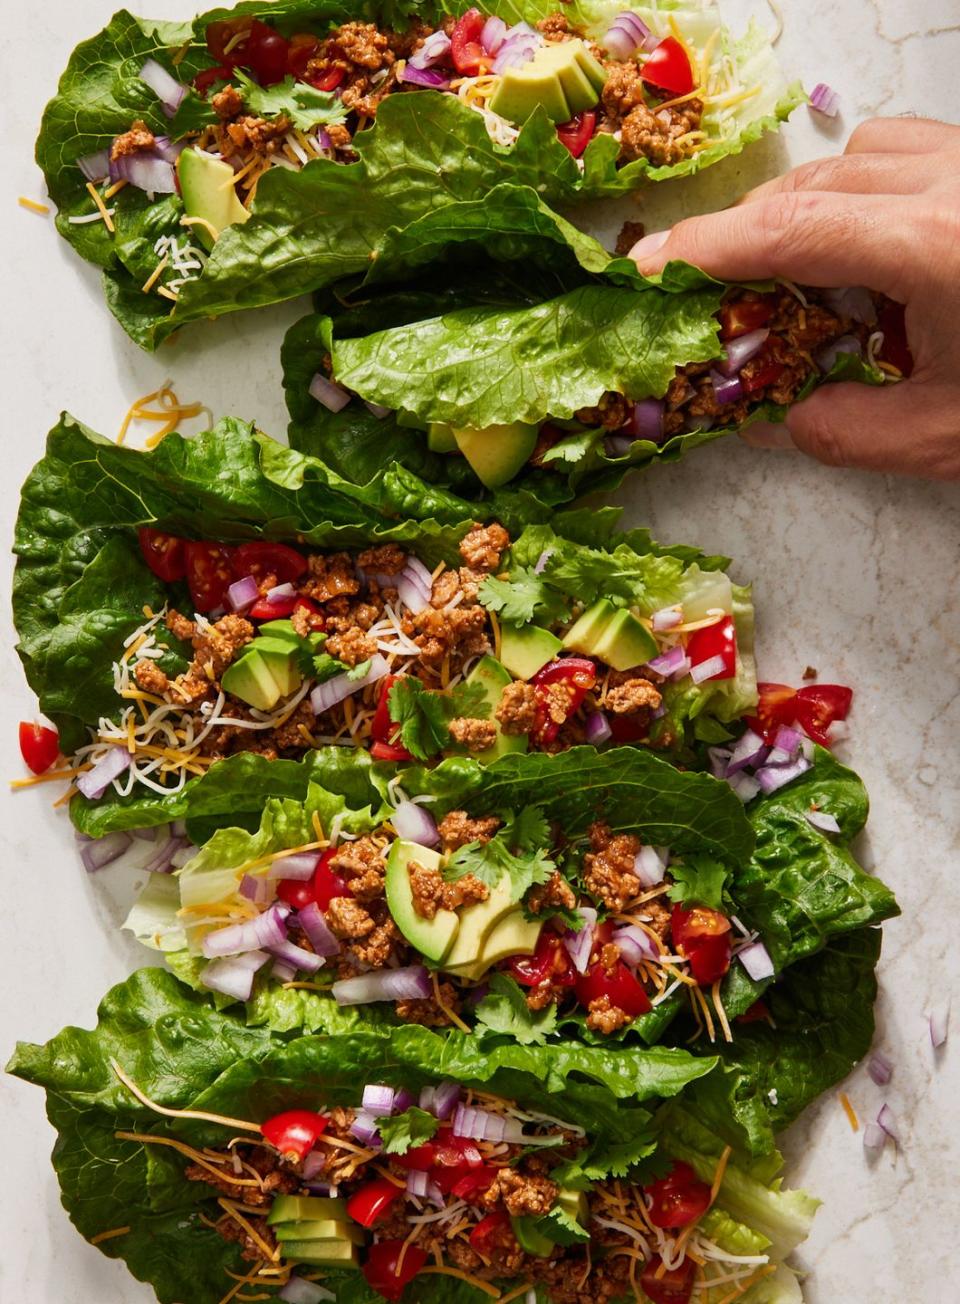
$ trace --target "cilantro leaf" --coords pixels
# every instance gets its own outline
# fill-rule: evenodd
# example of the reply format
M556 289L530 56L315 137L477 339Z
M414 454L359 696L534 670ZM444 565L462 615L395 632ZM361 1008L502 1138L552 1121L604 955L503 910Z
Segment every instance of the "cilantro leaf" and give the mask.
M528 1007L523 991L514 979L505 974L495 973L489 979L490 993L477 1005L476 1012L480 1035L486 1030L492 1033L507 1034L522 1045L536 1045L544 1043L548 1035L555 1031L557 1017L555 1004L551 1002L543 1011L535 1012Z
M541 577L531 567L517 566L511 568L509 581L487 575L478 592L478 601L486 608L499 614L504 621L519 625L527 623L536 618L554 620L561 619L567 614L566 605L561 597L550 589Z
M506 874L511 882L511 901L520 901L531 886L548 881L557 866L542 845L547 839L548 827L541 813L534 808L525 808L515 815L511 811L502 816L503 825L496 835L486 843L471 842L456 850L447 864L444 874L448 881L455 881L469 873L493 889Z
M613 1178L630 1178L643 1184L666 1174L672 1161L660 1152L653 1131L644 1128L624 1142L596 1143L551 1171L550 1178L563 1187L580 1191L589 1191L595 1182Z
M510 848L529 852L550 844L550 826L542 811L537 806L526 806L515 814L507 812L498 833Z
M584 460L594 449L606 432L602 430L591 429L572 434L558 441L541 456L544 464L560 461L574 463Z
M349 680L354 681L364 678L369 671L371 666L371 658L368 659L354 666L347 671L347 676Z
M329 653L323 652L310 657L310 664L308 672L320 683L324 682L343 672L350 668Z
M673 902L693 902L717 910L722 909L724 886L731 871L716 858L704 853L686 855L682 863L671 864L669 872L674 881L668 895Z
M259 85L240 69L232 69L231 80L237 83L243 94L245 107L266 119L286 115L298 129L307 130L316 125L340 124L346 120L347 113L344 105L333 93L319 91L305 82L298 82L290 75L277 85L265 87Z
M439 1118L415 1106L413 1106L401 1114L381 1119L379 1127L383 1153L401 1155L431 1139L439 1128Z
M562 1205L558 1204L547 1214L537 1219L535 1225L537 1230L555 1244L567 1246L590 1241L590 1234L573 1215L568 1212Z
M398 741L419 760L429 759L451 746L449 722L459 716L484 719L489 715L490 707L479 684L460 684L448 693L426 689L416 677L405 675L398 679L390 689L388 707L391 720L400 727Z

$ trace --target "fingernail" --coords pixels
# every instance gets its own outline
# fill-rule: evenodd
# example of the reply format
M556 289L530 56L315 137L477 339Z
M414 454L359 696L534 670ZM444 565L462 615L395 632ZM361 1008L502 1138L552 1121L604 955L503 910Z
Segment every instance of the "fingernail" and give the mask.
M655 255L661 250L668 240L672 231L668 229L663 231L652 233L645 236L631 249L629 256L643 269L643 263L648 262L656 262Z
M786 425L759 421L749 425L742 433L742 439L752 447L768 449L796 449L796 445Z

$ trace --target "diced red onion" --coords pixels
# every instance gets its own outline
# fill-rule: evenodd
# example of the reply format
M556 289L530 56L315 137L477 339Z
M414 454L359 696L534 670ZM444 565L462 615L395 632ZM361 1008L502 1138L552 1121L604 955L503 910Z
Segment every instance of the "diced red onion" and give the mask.
M794 758L799 751L802 738L800 731L790 726L781 725L778 729L774 739L774 746L785 752L790 759Z
M430 68L446 59L451 49L451 39L444 31L436 31L426 38L422 45L407 61L408 66L418 69Z
M329 151L332 147L332 141L328 132L323 128L318 128L315 134L315 138L318 146L321 151Z
M201 950L206 958L235 955L263 948L278 946L286 940L285 920L289 910L287 906L275 905L254 919L210 932L202 939Z
M129 830L132 837L137 840L148 842L156 842L158 835L169 836L169 825L155 825Z
M729 773L729 768L732 758L732 753L730 749L717 746L712 746L707 749L708 758L711 772L715 778L722 779L727 777Z
M439 842L440 837L436 822L428 810L422 805L409 801L405 801L398 804L391 817L391 822L401 838L426 847L433 847Z
M499 76L509 68L521 66L533 59L542 42L537 33L518 30L526 25L517 24L509 30L494 59L492 71Z
M696 685L718 676L725 670L725 661L722 656L718 655L708 658L689 669L690 677Z
M314 952L298 946L289 940L285 940L268 948L275 956L286 964L308 973L315 973L322 967L324 960Z
M296 977L297 970L296 967L284 960L277 958L271 968L271 976L277 981L281 983L287 983L293 981Z
M763 792L767 794L777 790L801 775L811 768L811 762L801 755L788 765L763 767L756 771L756 777Z
M172 822L170 831L173 836L180 838L185 837L187 833L187 829L186 820L179 818Z
M410 1171L407 1176L406 1185L406 1190L409 1195L419 1198L426 1198L427 1192L430 1181L429 1173L425 1171Z
M259 586L256 580L251 574L235 582L227 588L227 603L231 611L236 613L245 610L254 604L260 597Z
M285 1304L322 1304L326 1301L335 1301L336 1297L333 1292L315 1282L309 1281L299 1277L291 1276L284 1287L278 1293L278 1299L283 1300Z
M720 405L727 405L739 401L743 395L743 386L739 377L726 377L716 370L711 370L710 377L716 400Z
M633 873L639 879L642 886L648 888L656 886L663 881L666 869L665 861L661 857L653 846L644 846L635 854L633 865Z
M205 966L200 975L200 983L209 989L244 1001L250 999L255 974L270 958L266 952L256 951L245 955L218 959Z
M95 183L108 179L110 172L110 161L109 150L105 149L94 154L88 155L77 159L77 164L86 180Z
M897 1119L889 1104L884 1103L877 1116L876 1122L881 1127L885 1134L893 1140L895 1144L899 1145L900 1138L899 1133Z
M451 1081L446 1081L434 1086L422 1088L418 1104L420 1108L435 1115L440 1120L445 1121L451 1117L459 1102L461 1089L458 1083Z
M452 1131L455 1136L480 1141L489 1141L496 1144L506 1141L510 1144L517 1144L531 1139L524 1137L521 1121L502 1116L483 1109L461 1105L457 1107L453 1118Z
M308 853L298 853L276 858L270 864L266 872L266 878L271 880L286 879L297 881L305 881L311 878L316 870L319 857L315 851Z
M397 1114L405 1112L415 1104L417 1098L412 1091L405 1088L400 1088L396 1090L394 1100L394 1113Z
M775 973L774 965L765 945L759 940L744 947L737 953L737 957L751 978L758 982L773 977Z
M865 1151L874 1152L880 1151L884 1148L887 1136L883 1128L874 1122L870 1122L865 1125L862 1142Z
M383 1117L391 1115L394 1111L395 1092L393 1088L380 1084L369 1084L364 1087L362 1097L362 1107L364 1111L376 1117Z
M502 45L507 32L507 24L500 17L492 16L486 20L480 36L480 43L486 54L496 54Z
M364 400L364 406L379 420L383 420L390 415L391 409L379 404Z
M637 14L631 11L624 11L619 14L604 37L602 43L605 49L616 59L623 61L630 59L640 48L650 50L659 42L648 26Z
M837 833L841 832L839 823L834 815L818 810L808 810L804 812L806 820L814 827L825 832Z
M582 920L582 927L578 930L569 929L564 933L563 944L578 973L585 973L589 963L593 942L598 911L589 907L583 907L573 911Z
M650 618L653 630L657 632L662 632L670 630L683 622L683 615L681 610L677 605L655 611Z
M340 411L348 405L352 396L344 389L332 381L321 372L317 372L313 377L310 383L308 393L318 402L329 411L336 413Z
M396 969L382 970L339 981L333 984L331 990L338 1005L347 1006L384 1001L393 1001L428 998L433 990L426 968L420 964Z
M848 335L839 338L819 352L815 358L817 365L824 374L829 374L833 369L840 355L847 354L862 356L863 351L861 343L854 336Z
M432 578L428 572L426 586L419 572L410 565L415 559L411 558L395 582L400 599L409 609L413 614L417 614L425 609L429 605L432 588Z
M303 1178L308 1181L316 1179L326 1168L328 1154L321 1149L316 1149L309 1152L302 1162L301 1171Z
M757 779L745 773L741 773L728 780L730 786L738 798L745 804L752 800L760 791L761 786Z
M738 376L743 366L758 354L770 334L769 328L762 328L745 334L725 343L726 360L718 365L719 371L728 378Z
M414 67L409 61L405 64L400 77L401 81L424 88L440 90L448 89L450 85L449 78L443 73L435 69Z
M170 162L156 155L146 152L140 152L111 160L110 175L114 180L125 180L135 187L151 194L171 194L176 192L175 169Z
M287 582L282 584L276 585L265 592L264 596L267 602L271 604L283 604L288 598L297 598L297 591L292 583Z
M646 663L646 668L664 676L669 677L676 673L683 667L689 665L683 646L677 645Z
M810 94L810 107L828 117L836 117L839 111L840 98L838 93L826 84L818 83Z
M245 874L241 880L239 887L240 895L258 905L264 905L270 899L272 892L270 885L266 879L258 875Z
M948 1003L942 1003L934 1010L928 1016L931 1043L934 1049L938 1049L944 1045L947 1039L949 1024L949 1007Z
M594 746L598 746L610 740L612 736L612 730L606 714L601 711L595 711L588 715L584 734L586 742Z
M650 398L634 402L628 422L620 429L624 433L629 434L632 439L644 439L659 444L664 435L665 404L663 400Z
M605 454L609 457L620 457L629 454L631 448L634 441L632 437L617 435L611 435L604 438L604 448Z
M351 679L346 671L318 685L310 695L310 702L315 714L320 715L347 698L360 691L366 686L377 681L389 672L389 666L383 655L377 654L372 659L370 668L366 675L358 679Z
M125 746L113 746L96 763L91 770L78 776L76 780L76 788L88 799L95 800L101 797L110 783L129 768L131 761L131 755Z
M629 966L634 967L645 961L656 961L659 957L659 953L650 936L641 927L634 925L628 925L614 930L612 940L619 948L623 959Z
M735 745L725 772L725 777L730 777L747 767L761 764L766 757L768 750L763 738L753 730L748 728Z
M840 289L827 289L820 292L830 308L839 315L848 317L852 320L871 327L876 325L878 318L875 304L869 290L863 287L848 287Z
M538 575L542 574L546 567L549 560L556 550L553 548L548 548L541 553L534 567L534 573Z
M100 838L91 840L81 847L81 859L88 873L96 872L117 860L130 846L132 842L130 835L122 831L115 831Z
M341 948L339 941L330 929L317 902L311 902L299 910L296 916L296 922L306 935L317 955L326 958L338 954Z
M154 140L153 152L159 157L170 163L176 163L186 145L185 141L172 142L167 136L157 136Z
M353 1121L349 1129L350 1134L364 1146L379 1147L379 1119L365 1110L361 1110L356 1113Z
M412 555L408 555L403 573L407 573L428 597L432 591L433 579L432 572L417 558Z
M159 97L164 113L172 118L187 93L187 88L178 81L154 59L148 58L141 67L138 76Z
M143 868L146 873L169 873L173 867L174 857L180 853L187 844L185 838L177 837L171 837L158 847L152 857Z
M867 1071L872 1081L879 1086L886 1086L891 1079L893 1071L893 1064L881 1051L874 1051L867 1063Z

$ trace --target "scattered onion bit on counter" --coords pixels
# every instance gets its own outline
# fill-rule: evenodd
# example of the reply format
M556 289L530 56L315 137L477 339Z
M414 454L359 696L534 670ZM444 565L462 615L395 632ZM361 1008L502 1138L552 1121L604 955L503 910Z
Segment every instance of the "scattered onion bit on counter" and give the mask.
M47 215L50 211L49 205L43 203L22 195L18 197L18 204L29 211L42 215Z
M839 1092L839 1099L852 1129L854 1133L858 1132L860 1125L858 1117L852 1104L848 1096L845 1092Z
M117 445L123 444L131 423L137 421L163 422L162 428L149 436L145 442L147 448L154 448L169 434L178 429L181 421L194 418L204 413L212 420L212 411L202 402L181 403L172 388L172 381L168 379L156 390L135 400L125 416L116 440ZM146 406L154 402L159 403L159 410Z

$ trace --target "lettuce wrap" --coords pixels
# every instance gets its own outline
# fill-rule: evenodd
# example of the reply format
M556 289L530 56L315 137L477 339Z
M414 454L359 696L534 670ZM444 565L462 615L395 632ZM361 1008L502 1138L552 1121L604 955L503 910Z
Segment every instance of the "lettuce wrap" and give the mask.
M284 300L366 270L385 244L429 213L445 211L456 225L461 209L502 184L530 187L550 204L624 193L643 181L689 174L742 149L779 124L805 96L783 80L766 34L756 24L738 41L722 27L714 0L670 1L634 11L654 47L661 38L685 70L666 79L686 95L639 77L638 60L651 63L650 79L661 55L620 45L617 60L598 45L621 10L612 0L561 6L568 31L540 32L559 6L540 0L484 6L511 28L491 28L486 44L504 41L503 68L450 70L450 54L423 51L423 25L437 26L467 5L290 0L267 4L253 1L178 24L138 18L121 9L100 34L78 46L44 115L36 153L58 212L57 227L82 256L103 269L107 303L131 337L150 350L185 322ZM596 111L584 101L570 128L557 133L557 110L538 102L524 122L511 122L488 107L498 84L523 73L520 65L558 44L571 35L605 89ZM375 23L386 35L337 33L358 23Z

